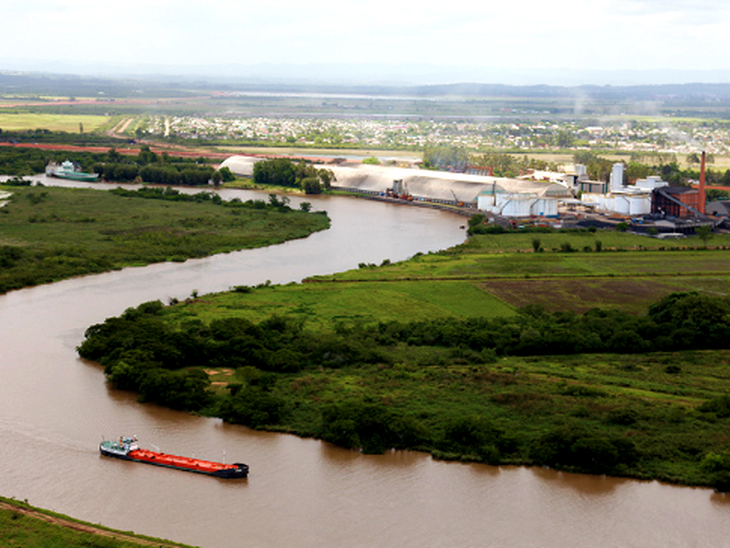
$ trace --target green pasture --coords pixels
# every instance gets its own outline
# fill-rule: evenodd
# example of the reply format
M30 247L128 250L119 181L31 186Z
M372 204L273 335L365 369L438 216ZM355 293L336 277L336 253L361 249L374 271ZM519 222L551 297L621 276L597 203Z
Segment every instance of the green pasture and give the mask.
M61 131L71 133L79 133L81 123L86 134L97 130L109 120L109 116L89 115L74 115L52 114L30 113L7 113L0 111L0 128L4 131L20 131L42 129L53 131Z
M350 281L437 279L474 279L556 277L570 278L581 277L649 277L707 275L722 275L730 271L730 250L715 250L693 250L581 252L567 253L552 252L536 253L468 253L451 256L447 254L433 254L417 256L408 261L378 268L364 267L335 275L335 280ZM326 280L327 276L312 279Z
M594 232L584 231L556 231L544 233L513 232L504 234L480 235L473 236L465 243L458 247L458 251L465 254L526 251L533 252L533 240L539 240L541 247L546 251L559 250L564 243L568 242L574 250L581 251L587 247L595 250L596 241L600 242L603 250L611 250L615 249L626 250L676 249L704 246L703 242L696 236L673 240L669 239L663 240L647 236L605 229ZM730 246L730 234L714 234L708 242L708 247Z
M361 323L369 324L376 322L421 320L437 317L466 317L478 315L494 317L514 315L513 308L471 283L458 281L447 282L420 281L416 282L324 283L293 284L282 286L258 286L245 293L236 291L204 296L194 302L167 309L173 320L179 323L192 319L199 319L207 323L214 319L229 317L242 317L255 322L274 315L294 317L304 322L307 328L330 331L339 323L350 325Z
M643 243L661 243L653 239L626 234L600 231L589 238L605 238L619 250L564 252L503 252L518 244L528 235L512 234L473 237L466 243L446 251L418 255L406 261L378 266L362 264L360 268L327 276L316 276L301 284L271 287L244 288L245 292L231 292L205 296L204 301L174 312L187 318L195 316L208 321L214 318L240 315L256 322L273 315L298 317L310 328L330 330L336 322L352 323L395 320L408 321L437 317L510 316L518 308L537 303L549 310L569 310L580 312L602 307L614 308L642 315L649 304L672 292L697 290L716 295L730 294L730 249L680 249L675 240L666 250L642 250L634 244L639 237ZM555 241L570 241L575 248L589 237L583 234L557 233L548 235ZM730 243L725 235L716 235L715 243Z
M326 285L329 280L365 283L395 281L425 282L440 285L442 298L453 303L460 302L460 297L451 293L454 281L469 282L514 308L538 303L549 310L570 310L581 312L597 307L617 308L636 314L644 313L649 304L672 292L698 290L719 295L730 294L730 250L715 248L705 249L697 237L665 242L651 238L609 231L599 231L594 234L562 232L546 234L521 234L479 235L450 250L416 256L407 261L389 265L363 265L358 269L329 276L314 277L312 281ZM534 253L530 242L533 236L548 244L548 251ZM723 247L730 245L730 236L717 234L710 242L712 246ZM551 251L552 245L559 246L566 242L570 244L574 252ZM596 253L595 243L598 239L608 241L612 246ZM468 311L480 309L466 298L462 306ZM455 314L459 308L452 304ZM526 243L530 250L522 249Z

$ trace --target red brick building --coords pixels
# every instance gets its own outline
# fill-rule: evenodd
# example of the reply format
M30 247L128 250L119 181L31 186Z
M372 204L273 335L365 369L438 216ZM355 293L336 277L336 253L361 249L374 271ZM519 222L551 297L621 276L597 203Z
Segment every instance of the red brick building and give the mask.
M658 213L677 218L696 216L695 212L699 210L699 192L696 188L682 187L673 187L662 187L654 190L652 197L652 213ZM688 209L688 207L692 208L695 210Z

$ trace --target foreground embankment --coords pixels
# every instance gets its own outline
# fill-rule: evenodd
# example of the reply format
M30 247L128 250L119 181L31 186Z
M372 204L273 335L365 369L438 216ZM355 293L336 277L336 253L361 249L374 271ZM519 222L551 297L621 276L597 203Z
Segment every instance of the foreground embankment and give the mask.
M74 519L64 515L34 507L25 502L0 497L0 544L7 547L26 548L37 546L62 546L66 548L96 547L135 548L142 546L152 546L162 548L186 548L186 545L115 530Z

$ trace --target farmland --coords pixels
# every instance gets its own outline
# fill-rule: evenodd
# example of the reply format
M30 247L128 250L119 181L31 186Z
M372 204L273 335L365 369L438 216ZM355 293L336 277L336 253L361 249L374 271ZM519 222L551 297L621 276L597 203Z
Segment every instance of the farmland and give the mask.
M110 120L108 116L90 115L72 115L41 113L9 113L0 109L0 128L4 131L16 131L40 129L57 132L79 133L81 128L85 132L95 132Z

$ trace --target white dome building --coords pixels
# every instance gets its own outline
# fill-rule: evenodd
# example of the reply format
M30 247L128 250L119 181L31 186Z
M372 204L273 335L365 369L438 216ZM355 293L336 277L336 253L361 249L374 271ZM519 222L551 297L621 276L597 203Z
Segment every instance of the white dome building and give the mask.
M409 195L413 200L449 204L461 204L499 215L515 217L540 216L556 216L558 212L558 201L573 198L571 191L564 184L437 171L369 165L359 165L355 167L326 165L335 175L336 179L332 184L333 188L374 195L386 195L390 192ZM228 167L235 175L253 177L253 165L262 159L248 156L233 156L222 162L221 167Z

